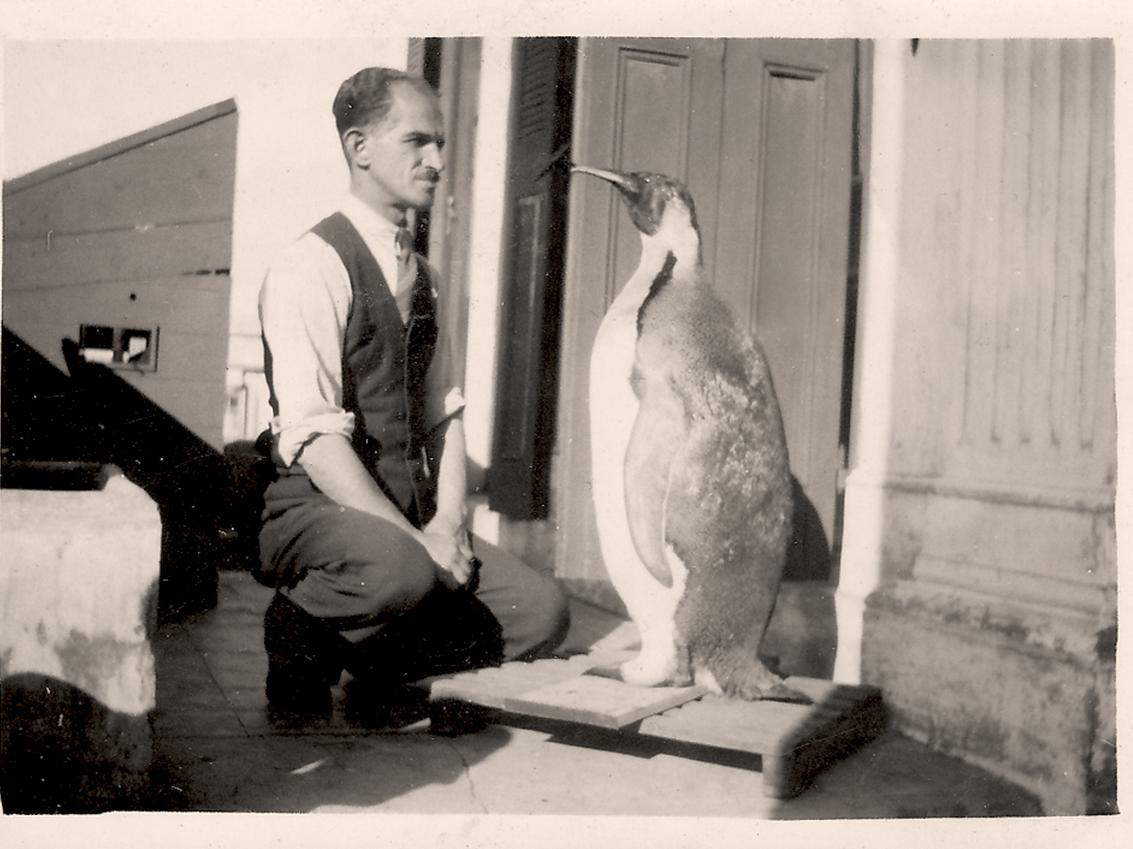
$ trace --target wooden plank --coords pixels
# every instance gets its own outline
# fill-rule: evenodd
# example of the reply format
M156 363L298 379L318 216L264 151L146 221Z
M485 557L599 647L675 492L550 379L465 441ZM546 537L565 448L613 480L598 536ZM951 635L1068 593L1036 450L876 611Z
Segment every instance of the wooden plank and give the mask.
M711 696L681 709L652 717L642 723L640 732L649 735L759 754L788 750L795 747L817 728L837 721L876 693L873 688L847 687L813 679L789 678L789 685L805 692L816 700L813 705L768 701L750 702Z
M230 289L228 276L193 276L139 281L109 281L62 288L4 291L4 322L17 333L22 326L36 325L58 327L62 335L76 338L80 324L106 324L114 326L160 326L163 332L207 333L213 335L221 346L226 345Z
M429 689L431 700L451 699L503 710L507 700L547 685L572 679L585 673L594 665L623 656L617 652L607 652L602 654L578 655L568 658L551 658L528 662L509 662L501 666L473 670L425 679L417 684Z
M579 655L569 659L545 659L529 663L511 662L501 666L474 670L425 680L421 684L428 686L432 700L451 699L502 710L507 699L547 684L576 677L584 673L587 667L587 656Z
M700 701L685 705L681 709L650 717L643 721L639 731L645 735L759 754L763 754L778 749L784 739L793 735L793 731L805 725L809 706L767 701L748 702L717 697L706 697Z
M549 719L571 721L611 729L620 729L644 718L703 696L707 691L702 687L637 687L609 678L591 675L581 675L568 680L553 683L504 700L504 709L512 712Z
M141 230L133 229L26 239L5 239L3 246L5 292L61 287L100 281L125 280L134 281L192 275L204 270L230 269L232 225L230 220L176 224Z
M235 100L230 98L127 136L45 166L4 183L5 194L14 194L67 173L123 153L130 149L148 144L194 126L238 111Z
M817 774L878 735L884 726L884 712L877 688L840 685L814 679L790 678L787 683L815 698L815 704L809 706L765 701L747 702L711 697L645 719L638 730L642 735L695 744L759 754L763 759L763 787L765 795L775 798L790 798L802 791Z
M164 383L173 381L223 386L227 364L225 339L209 333L185 333L160 327L157 344L157 369L153 370L117 366L113 367L114 373L127 382L143 384ZM64 328L58 325L23 325L9 328L59 370L68 371L61 352L61 343L64 338L78 339L78 326ZM143 328L149 326L142 322L135 325Z
M220 220L232 217L235 164L236 115L231 113L38 183L14 194L6 187L4 201L4 238L44 237L50 231L57 235L116 230L202 220Z
M468 703L520 716L570 722L700 746L757 754L761 757L764 795L774 798L790 798L801 792L821 772L877 736L885 726L885 714L878 688L838 684L820 679L793 677L787 683L815 700L811 705L766 701L749 702L710 695L701 687L639 688L619 681L616 663L636 653L626 649L528 663L518 663L427 679L418 685L429 688L431 701L438 706Z

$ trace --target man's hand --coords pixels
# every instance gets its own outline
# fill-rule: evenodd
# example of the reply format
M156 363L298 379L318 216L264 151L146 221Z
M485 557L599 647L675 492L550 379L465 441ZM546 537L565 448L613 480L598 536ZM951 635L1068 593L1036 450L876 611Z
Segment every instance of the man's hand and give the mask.
M451 588L467 586L474 577L478 563L472 550L469 532L463 523L451 523L435 519L422 530L422 543L438 568L438 576L442 583Z
M422 544L437 567L438 581L451 588L467 586L475 574L474 559L464 518L463 501L450 494L449 501L453 506L442 512L421 532L414 528L377 485L359 460L345 437L337 434L326 434L315 438L305 446L298 459L316 485L328 496L341 505L366 512L386 520ZM460 484L458 480L451 485L455 491Z

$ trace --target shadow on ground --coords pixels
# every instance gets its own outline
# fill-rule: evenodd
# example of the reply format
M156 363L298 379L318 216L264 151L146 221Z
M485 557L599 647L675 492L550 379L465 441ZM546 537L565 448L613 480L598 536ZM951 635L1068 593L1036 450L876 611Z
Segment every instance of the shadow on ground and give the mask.
M145 797L147 788L147 768L151 765L152 745L148 717L112 710L85 691L61 679L36 673L20 673L3 677L0 687L0 802L8 814L81 814L139 807Z
M262 641L262 617L272 593L240 572L221 572L221 586L225 588L217 608L161 627L154 644L157 666L157 708L154 715L154 764L148 809L182 811L302 812L332 805L375 807L427 788L443 788L458 798L468 795L467 770L479 757L507 744L510 731L490 728L474 751L455 746L451 739L429 733L424 694L407 690L397 702L370 703L337 688L333 715L325 720L271 715L263 692L268 663Z

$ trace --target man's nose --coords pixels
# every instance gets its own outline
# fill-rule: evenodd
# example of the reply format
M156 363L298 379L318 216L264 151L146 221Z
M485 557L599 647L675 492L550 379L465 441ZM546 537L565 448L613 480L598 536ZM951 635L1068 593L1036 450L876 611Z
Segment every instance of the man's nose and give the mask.
M441 151L440 146L434 143L426 146L424 150L423 163L439 173L444 170L444 160Z

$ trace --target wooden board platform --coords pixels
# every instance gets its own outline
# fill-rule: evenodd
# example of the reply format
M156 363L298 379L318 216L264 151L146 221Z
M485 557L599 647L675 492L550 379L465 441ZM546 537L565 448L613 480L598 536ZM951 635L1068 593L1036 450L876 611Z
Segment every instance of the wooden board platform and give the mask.
M789 677L788 685L809 695L815 701L811 706L769 701L748 702L712 696L648 717L641 722L636 732L644 735L761 755L764 795L775 798L791 798L797 795L820 773L878 736L884 728L885 716L880 691L875 687L843 685L819 679Z
M513 713L544 718L577 722L617 730L654 715L704 696L707 691L701 687L669 687L647 688L629 686L619 680L584 673L571 679L542 686L504 699L504 709Z
M846 685L818 679L791 676L787 684L814 699L812 706L769 701L747 702L710 695L698 687L638 688L603 675L591 674L633 653L620 651L522 663L443 676L422 682L434 704L468 703L502 712L497 721L507 724L507 714L590 725L629 734L761 756L764 794L775 799L796 797L816 775L876 737L884 729L885 714L878 688Z

